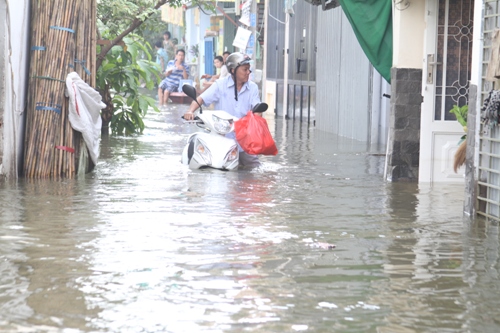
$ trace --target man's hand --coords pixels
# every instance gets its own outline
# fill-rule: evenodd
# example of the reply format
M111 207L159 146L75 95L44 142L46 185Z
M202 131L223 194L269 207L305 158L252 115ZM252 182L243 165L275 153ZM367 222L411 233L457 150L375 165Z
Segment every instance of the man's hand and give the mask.
M199 108L200 104L201 106L204 102L200 95L197 98L197 101L193 101L188 109L185 113L183 117L186 120L194 120L194 112Z
M188 111L183 115L185 116L183 116L185 120L193 120L194 118L194 113L189 111Z

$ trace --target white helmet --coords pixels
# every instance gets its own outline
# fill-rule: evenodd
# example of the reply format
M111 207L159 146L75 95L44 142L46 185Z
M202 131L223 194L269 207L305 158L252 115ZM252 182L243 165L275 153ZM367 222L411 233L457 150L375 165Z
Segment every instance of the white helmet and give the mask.
M236 70L239 66L247 64L250 64L251 60L251 58L247 55L243 53L239 52L236 52L229 55L226 60L226 66L229 72L231 73L231 69L235 69L234 74Z
M231 74L235 84L234 85L235 100L238 101L238 98L236 71L238 67L243 65L250 64L251 60L251 58L247 55L243 53L239 52L236 52L229 55L226 60L226 66L230 74Z

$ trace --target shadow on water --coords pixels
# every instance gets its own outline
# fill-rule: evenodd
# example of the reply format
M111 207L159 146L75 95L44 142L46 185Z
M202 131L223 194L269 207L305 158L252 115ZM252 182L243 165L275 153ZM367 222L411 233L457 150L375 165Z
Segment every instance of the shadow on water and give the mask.
M279 155L260 157L264 165L260 169L223 172L215 170L191 171L180 164L180 154L189 134L196 130L180 121L186 105L170 105L166 110L148 115L144 135L128 137L109 137L102 141L100 159L95 171L82 179L63 181L21 181L0 183L0 331L7 332L178 332L497 332L500 328L496 312L500 302L497 296L499 263L498 227L480 221L470 224L462 221L463 184L425 186L409 183L387 183L383 181L384 156L365 144L322 132L297 122L267 118L279 150ZM320 244L336 244L336 249L329 250Z

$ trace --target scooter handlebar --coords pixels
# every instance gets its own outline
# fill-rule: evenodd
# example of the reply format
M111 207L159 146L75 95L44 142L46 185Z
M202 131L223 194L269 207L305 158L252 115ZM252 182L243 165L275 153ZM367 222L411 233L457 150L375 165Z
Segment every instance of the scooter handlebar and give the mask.
M185 116L181 116L181 119L185 120L184 121L184 123L192 123L196 124L203 123L203 121L197 116L195 116L193 120L187 120L183 117Z

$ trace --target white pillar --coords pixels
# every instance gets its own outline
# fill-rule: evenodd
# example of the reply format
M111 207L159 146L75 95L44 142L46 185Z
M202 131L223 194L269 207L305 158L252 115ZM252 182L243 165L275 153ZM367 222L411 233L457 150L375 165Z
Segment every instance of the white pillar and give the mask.
M284 57L284 79L283 108L283 118L285 119L286 115L288 95L288 74L289 60L288 62L289 55L288 57L289 51L289 16L290 15L286 14L285 31L285 36Z
M17 178L19 169L23 158L22 154L24 130L24 120L26 107L28 64L30 55L29 48L29 0L0 0L0 53L0 74L2 82L0 86L0 112L4 118L0 133L3 137L3 143L0 139L0 173L10 178Z
M267 75L267 56L268 34L268 21L269 5L269 1L266 1L264 5L264 44L262 55L263 60L262 65L263 63L262 74L262 100L265 100L265 96L267 96L267 89L266 85Z

